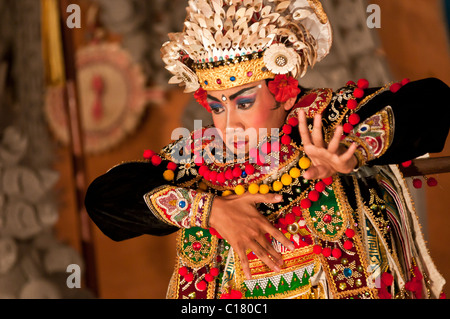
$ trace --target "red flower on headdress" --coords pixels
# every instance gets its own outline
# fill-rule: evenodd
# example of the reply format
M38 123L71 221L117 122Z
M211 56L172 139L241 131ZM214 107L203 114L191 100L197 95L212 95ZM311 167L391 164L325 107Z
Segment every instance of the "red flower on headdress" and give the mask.
M287 101L291 98L296 97L301 91L298 85L298 81L294 78L288 75L284 74L278 74L273 81L269 82L268 87L271 93L274 95L277 102L283 103Z
M204 107L207 111L211 113L211 109L208 102L207 101L207 91L202 88L200 88L194 93L194 97L198 103Z

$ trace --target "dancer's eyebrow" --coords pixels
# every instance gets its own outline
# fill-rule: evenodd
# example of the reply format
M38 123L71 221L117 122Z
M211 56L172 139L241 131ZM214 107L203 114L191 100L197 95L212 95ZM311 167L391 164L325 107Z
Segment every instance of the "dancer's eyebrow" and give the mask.
M259 86L255 86L253 87L245 88L241 90L230 96L230 100L234 100L235 99L239 96L258 87ZM214 97L210 95L207 95L207 98L213 101L221 103L223 102L219 100L220 99Z

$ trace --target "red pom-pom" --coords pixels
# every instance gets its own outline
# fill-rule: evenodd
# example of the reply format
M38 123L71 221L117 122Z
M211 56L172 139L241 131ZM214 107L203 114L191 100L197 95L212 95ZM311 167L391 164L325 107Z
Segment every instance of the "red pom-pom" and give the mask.
M401 85L403 86L409 83L410 83L410 79L406 78L401 81Z
M422 186L422 181L419 179L414 179L413 182L413 187L417 189L420 189Z
M161 164L162 160L160 156L156 155L154 155L153 157L152 155L151 161L154 166L157 166Z
M191 282L193 281L194 277L193 273L187 273L184 277L184 278L187 282Z
M285 218L285 222L289 225L294 223L295 221L295 214L291 213L290 213L286 215Z
M187 275L188 274L188 270L187 267L184 266L180 268L179 267L178 274L183 277Z
M349 238L353 238L355 235L355 231L353 229L349 228L348 228L345 233L345 235Z
M356 83L355 82L350 80L351 81L349 81L345 84L348 86L352 85L356 85Z
M207 166L205 165L203 165L199 168L198 173L202 176L204 176L205 172L209 170Z
M294 215L297 216L302 216L302 212L301 207L298 206L294 206L292 209L292 213L296 214Z
M302 199L304 200L301 200L300 204L302 208L307 209L311 207L312 205L312 204L311 200L307 199Z
M366 89L369 87L369 83L367 79L360 79L357 84L358 88L365 90Z
M205 276L205 280L208 282L210 282L214 281L214 277L210 274L206 274Z
M225 175L225 173L223 172L221 172L217 174L217 178L216 179L217 183L222 184L224 184L226 180Z
M390 286L393 284L393 278L392 274L386 272L381 275L381 280L384 285L389 287Z
M154 151L150 150L145 150L143 154L143 158L148 160L152 158L151 157L155 155L156 153Z
M242 293L239 291L235 290L231 290L229 295L230 299L241 299L242 297Z
M271 144L268 142L266 142L261 145L261 152L263 152L265 154L269 154L271 151Z
M337 259L339 259L342 255L342 251L340 249L336 248L335 247L332 251L332 256Z
M178 165L173 162L169 162L167 165L167 169L170 170L175 171L177 167L177 166Z
M447 295L443 292L442 291L439 297L439 299L447 299L446 296Z
M431 177L427 179L427 185L431 187L433 187L437 186L438 183L436 179L432 177Z
M286 124L284 125L283 125L282 129L285 135L286 134L291 134L292 130L292 126L287 124Z
M310 200L314 202L319 200L320 196L320 193L315 190L313 190L309 192L308 197Z
M356 100L354 99L350 99L347 104L347 108L351 110L353 110L357 108L358 104Z
M343 130L345 134L346 133L349 134L354 128L354 126L349 123L345 123L343 126Z
M354 113L349 116L349 123L354 126L358 124L360 121L360 116L358 114Z
M228 180L234 179L232 178L234 177L231 169L227 169L225 172L225 178Z
M395 93L399 91L402 86L400 83L395 83L391 85L390 90L393 93Z
M406 168L411 166L412 164L412 160L408 160L410 161L403 162L401 165Z
M356 88L354 91L354 97L360 99L364 96L364 90L360 88Z
M322 192L325 190L326 186L324 182L322 181L318 181L315 186L315 190L321 193Z
M255 170L254 166L250 164L247 164L245 167L245 171L247 175L251 175L254 174Z
M333 177L329 177L321 180L328 186L330 186L333 182Z
M240 177L242 173L242 170L237 166L233 169L232 173L234 177Z
M285 145L289 145L291 142L291 137L288 135L283 135L281 138L281 143Z
M349 250L353 248L353 244L350 240L346 240L343 245L343 247L347 250Z
M202 291L203 291L207 288L207 284L206 282L202 280L203 281L198 282L196 285L197 290Z
M299 124L299 120L295 117L291 117L288 121L288 124L292 126L293 127L297 126Z
M216 183L217 182L218 172L214 171L211 171L208 179L213 183Z
M313 252L314 254L319 255L321 252L322 254L322 247L319 245L314 245L313 248Z
M219 269L215 267L214 267L210 269L210 274L215 277L217 277L219 274Z
M280 142L278 141L272 141L271 146L271 151L275 152L279 152L280 150Z
M323 256L326 257L326 258L331 256L331 248L329 247L325 247L322 251Z

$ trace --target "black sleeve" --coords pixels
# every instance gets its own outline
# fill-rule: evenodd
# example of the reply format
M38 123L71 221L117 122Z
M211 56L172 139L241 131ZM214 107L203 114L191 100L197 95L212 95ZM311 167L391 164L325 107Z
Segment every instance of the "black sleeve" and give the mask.
M163 222L153 215L147 206L143 197L148 192L157 187L168 183L162 178L165 167L164 162L160 165L155 167L150 162L132 162L130 163L122 164L115 167L103 175L94 180L89 187L85 199L85 206L89 215L94 222L105 235L116 241L120 241L146 234L160 236L171 234L179 229Z
M450 91L449 87L443 82L434 78L430 78L422 80L411 82L403 86L398 92L394 93L388 90L376 95L363 106L358 112L362 120L366 119L380 110L387 106L391 106L394 114L394 136L391 144L385 153L378 158L367 163L370 165L376 165L399 164L406 161L428 153L437 153L443 150L449 132L450 122L450 102L449 104Z

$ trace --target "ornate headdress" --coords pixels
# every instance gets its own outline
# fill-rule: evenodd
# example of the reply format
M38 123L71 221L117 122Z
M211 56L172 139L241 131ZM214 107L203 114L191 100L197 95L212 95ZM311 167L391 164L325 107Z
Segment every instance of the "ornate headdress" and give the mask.
M226 89L273 77L279 74L288 74L295 78L304 76L308 67L323 59L329 52L332 41L332 33L330 24L320 2L315 0L190 0L183 32L169 34L170 41L166 42L161 49L162 57L167 69L174 75L168 83L185 84L185 92L194 92L201 87L206 91Z

